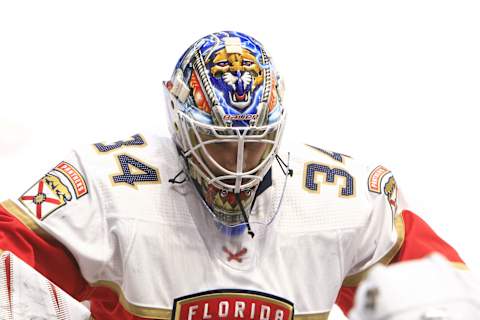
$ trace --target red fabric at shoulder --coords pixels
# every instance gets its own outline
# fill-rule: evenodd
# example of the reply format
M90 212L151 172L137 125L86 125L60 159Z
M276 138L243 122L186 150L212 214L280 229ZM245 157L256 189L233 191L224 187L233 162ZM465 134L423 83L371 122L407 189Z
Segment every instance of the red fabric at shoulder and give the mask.
M436 252L445 256L449 261L453 262L464 263L455 249L437 235L429 225L417 215L405 209L402 213L405 227L405 238L401 248L391 263L394 263L409 260L420 259L432 253ZM356 290L356 287L350 287L342 286L337 297L336 303L346 315L352 307Z
M404 243L400 251L393 260L392 263L402 261L422 258L434 252L437 252L443 255L450 261L464 263L455 249L437 235L427 223L411 211L405 210L402 213L405 225L405 229L406 233Z
M96 320L109 320L113 319L138 320L147 319L134 315L121 304L119 297L119 293L111 288L99 286L93 287L82 277L79 267L74 258L64 246L38 227L33 221L26 222L17 217L20 209L10 201L0 203L0 251L10 251L66 292L79 301L90 300L91 304L91 313Z
M0 205L0 250L11 252L38 271L47 278L79 301L84 300L89 296L89 286L83 278L75 260L65 247L50 237L43 237L29 228L9 212L4 205Z
M342 286L337 296L336 303L338 307L342 310L345 315L349 315L348 314L350 310L353 306L354 299L357 287L350 287Z

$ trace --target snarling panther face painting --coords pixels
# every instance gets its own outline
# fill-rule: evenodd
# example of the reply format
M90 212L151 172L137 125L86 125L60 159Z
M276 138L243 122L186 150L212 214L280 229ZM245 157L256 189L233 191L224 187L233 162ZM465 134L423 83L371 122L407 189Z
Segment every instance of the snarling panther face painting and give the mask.
M225 100L232 106L237 109L242 110L250 106L254 97L253 96L257 88L263 81L263 77L261 68L255 56L248 49L241 49L241 52L231 53L227 53L226 49L222 49L215 53L209 64L212 77L212 82L213 86L222 92Z

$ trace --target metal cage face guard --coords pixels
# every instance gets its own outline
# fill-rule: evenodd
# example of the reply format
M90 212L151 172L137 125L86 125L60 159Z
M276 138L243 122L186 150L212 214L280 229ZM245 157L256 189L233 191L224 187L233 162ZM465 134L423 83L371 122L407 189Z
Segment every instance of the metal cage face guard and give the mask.
M183 55L177 65L170 81L164 83L164 90L168 108L170 131L185 160L185 173L194 183L201 197L216 220L229 227L246 223L241 208L248 218L257 188L270 168L277 153L284 126L285 114L281 101L283 96L283 83L273 67L270 58L258 41L242 33L227 31L209 35L195 42ZM230 157L227 163L223 156Z
M187 148L184 152L184 157L193 157L191 162L193 166L197 167L200 172L204 174L208 184L211 184L218 188L237 193L251 188L259 184L270 167L277 150L283 127L283 122L280 121L274 124L261 127L235 127L227 128L215 126L208 126L193 120L180 114L180 128L183 132L182 136L186 138L186 144ZM221 145L223 144L236 145L236 167L234 171L227 168L218 162L208 149L210 145ZM255 164L252 168L245 168L245 162L244 151L247 146L259 149L264 148L265 150L261 156L259 162ZM213 173L214 169L217 173Z

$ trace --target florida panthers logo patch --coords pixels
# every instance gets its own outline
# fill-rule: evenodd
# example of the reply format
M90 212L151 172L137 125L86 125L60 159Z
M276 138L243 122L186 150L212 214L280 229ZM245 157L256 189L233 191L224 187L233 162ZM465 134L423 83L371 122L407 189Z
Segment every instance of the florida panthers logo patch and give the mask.
M251 320L292 320L294 315L294 310L293 303L283 298L268 294L254 291L244 290L236 290L229 289L225 290L216 290L203 292L178 298L174 300L174 305L171 320L222 320L226 319Z
M382 180L387 174L391 172L391 171L384 167L380 165L379 164L370 174L368 180L368 187L369 191L374 192L379 194L383 193L381 191Z
M394 217L397 211L397 187L396 182L393 176L390 176L384 188L384 192L387 197L389 205L392 211L392 214Z
M42 220L58 209L64 206L74 198L78 199L88 193L87 185L82 175L71 165L65 162L61 163L39 180L22 195L19 200L29 212L38 219Z

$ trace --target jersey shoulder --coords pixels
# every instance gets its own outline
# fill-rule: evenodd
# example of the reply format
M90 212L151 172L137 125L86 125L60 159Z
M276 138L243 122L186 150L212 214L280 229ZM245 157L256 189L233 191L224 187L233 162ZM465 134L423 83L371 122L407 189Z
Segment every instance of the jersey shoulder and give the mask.
M75 155L87 171L91 166L94 170L89 175L93 176L108 173L103 171L111 172L113 168L112 164L116 165L123 173L124 177L120 178L112 176L112 183L130 183L155 182L155 179L161 180L159 175L167 175L172 169L176 171L179 167L179 163L176 149L174 144L170 138L159 136L149 133L138 133L122 139L111 141L102 141L80 147L74 150ZM158 176L151 170L148 169L152 167L162 169ZM143 173L145 174L134 177L135 173Z
M390 261L400 248L404 238L404 228L397 202L397 187L391 171L378 164L370 165L344 154L313 146L301 145L289 148L292 155L290 161L294 173L285 196L285 207L279 224L283 233L308 234L314 239L315 246L326 245L334 246L329 248L334 252L339 248L338 254L344 271L345 283L349 285L356 284L365 270L379 261L386 262Z
M281 157L287 159L290 153L290 165L294 172L286 197L286 203L300 209L297 214L303 214L305 220L312 222L306 224L310 228L316 225L313 220L324 222L323 227L336 229L355 228L363 227L372 220L372 215L384 215L387 207L391 212L396 213L396 184L391 171L379 164L369 164L345 154L320 147L307 144L294 144L284 147ZM303 219L296 218L297 223Z
M148 134L136 134L121 140L105 141L78 147L54 166L51 170L36 178L26 190L10 202L8 212L17 218L33 232L43 237L52 237L61 243L72 254L79 265L82 274L89 282L95 282L102 277L103 272L117 274L116 266L124 265L118 262L125 258L122 249L132 246L139 231L147 238L157 238L159 234L158 230L168 230L169 226L191 227L193 223L187 207L183 190L170 184L168 180L176 175L181 169L175 146L170 139Z
M152 193L158 196L166 194L166 182L180 170L180 166L174 144L170 139L146 133L147 134L135 134L129 137L112 141L103 141L78 147L74 149L48 172L35 181L17 200L21 208L25 210L35 218L43 221L53 214L60 216L68 213L88 210L102 212L119 212L121 207L128 209L152 197Z
M387 168L383 165L377 162L369 162L361 160L345 154L309 144L299 144L291 147L292 163L297 172L302 171L304 178L304 187L310 191L318 192L319 187L317 181L319 177L323 177L324 184L333 183L344 186L337 195L341 197L348 197L363 196L371 199L375 199L379 196L385 195L389 196L393 192L396 187L395 180L392 171Z

